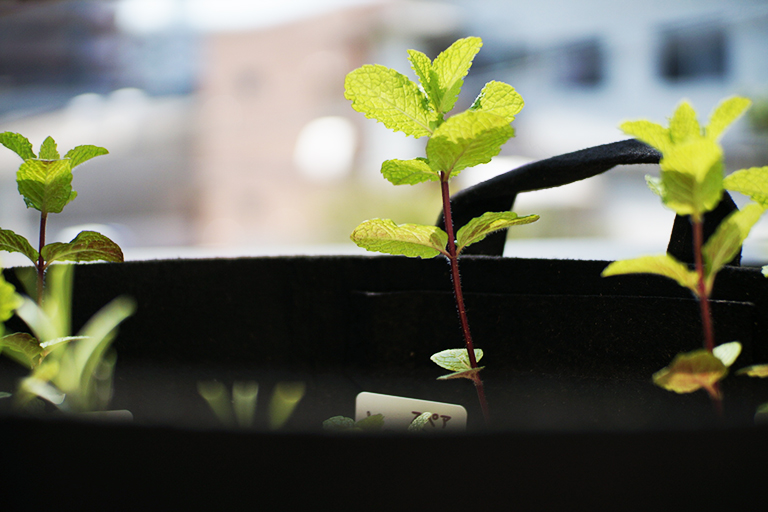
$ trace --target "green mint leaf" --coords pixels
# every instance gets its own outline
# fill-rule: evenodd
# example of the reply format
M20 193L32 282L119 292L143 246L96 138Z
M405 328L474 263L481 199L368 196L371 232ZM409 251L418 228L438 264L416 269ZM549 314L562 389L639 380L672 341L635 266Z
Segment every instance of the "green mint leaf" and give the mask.
M460 349L449 349L433 354L429 359L442 368L452 371L462 371L471 369L471 366L467 349L462 348ZM474 350L476 362L478 361L483 357L483 353L482 349L476 348Z
M764 167L754 167L747 169L738 170L724 178L723 184L726 189L744 194L762 205L768 208L768 166Z
M71 162L71 169L73 169L86 161L98 156L108 154L108 150L102 147L91 145L82 145L74 148L67 152L64 158L69 158Z
M16 291L14 286L6 281L1 272L0 274L0 323L7 321L13 314L16 309L20 307L23 302L23 298Z
M457 232L457 252L461 252L466 247L483 239L493 232L513 226L532 223L539 219L539 215L530 215L523 217L519 217L515 212L487 212L480 216L472 219Z
M330 418L323 421L323 429L327 431L352 431L355 427L355 423L354 419L348 417L340 416L335 416Z
M411 63L414 73L416 74L433 110L439 112L439 100L441 96L438 77L432 66L432 63L428 56L416 50L408 50L408 57Z
M119 246L107 237L99 233L92 231L81 231L70 243L50 243L43 247L42 251L42 255L47 265L54 261L72 261L76 262L95 261L124 262L123 254Z
M39 159L56 160L60 159L60 156L58 152L56 143L52 137L48 136L41 145L39 155Z
M36 156L28 139L20 134L11 132L0 133L0 143L9 149L13 151L24 160L36 158Z
M707 290L711 290L716 273L731 260L735 257L748 235L752 227L759 219L766 209L757 203L750 203L743 208L732 213L721 222L715 232L707 241L702 248L706 271Z
M76 195L71 186L72 176L70 164L70 160L43 160L31 159L25 161L20 167L17 173L17 179L18 189L24 198L27 207L32 207L44 213L60 213L65 205L69 203Z
M432 133L432 126L437 118L437 114L428 108L426 96L416 84L403 75L392 69L379 65L365 65L347 74L345 81L345 98L352 101L352 108L368 117L381 122L388 128L418 138Z
M393 221L386 219L373 219L361 223L353 232L350 238L359 246L369 251L412 257L431 258L441 254L446 254L445 248L448 242L447 234L439 228L432 226L409 224L396 225Z
M466 111L448 119L436 129L433 135L427 143L426 150L429 164L435 171L444 172L449 177L455 176L463 169L488 162L501 151L501 146L505 143L514 135L514 131L505 118L492 114L475 111Z
M120 323L133 314L137 308L134 301L121 295L111 301L92 316L79 332L77 345L72 349L74 353L70 363L73 367L69 369L71 375L80 375L80 384L74 384L72 391L79 390L79 391L91 389L91 382L94 377L95 371L100 361L104 359L104 354L114 338L114 334ZM65 392L71 391L60 385L59 381L54 381Z
M602 271L601 276L605 277L625 274L644 273L661 275L672 279L682 286L690 289L696 294L697 274L686 266L668 254L654 256L646 256L632 259L617 261L610 264Z
M731 367L740 354L742 349L741 343L735 341L722 344L715 347L712 352L714 356L721 360L725 367Z
M747 110L752 103L749 99L741 97L732 97L721 102L716 108L710 117L709 123L706 129L706 136L713 140L719 139L727 128Z
M463 80L471 67L473 59L482 46L482 40L477 37L469 37L458 40L436 57L432 65L437 76L440 93L439 101L434 102L438 105L438 112L446 113L453 109L463 84Z
M366 417L356 422L355 423L355 427L365 432L372 432L379 431L383 428L384 424L384 416L381 414L376 414L374 415L366 416Z
M703 138L684 144L676 144L665 153L660 163L662 170L672 170L684 173L696 177L698 181L703 181L711 170L711 168L715 166L722 160L723 156L722 151L718 144L708 139Z
M503 117L510 123L515 119L515 115L521 111L524 105L522 97L513 87L505 83L496 81L491 81L486 84L470 108L470 110L478 111L497 115Z
M720 394L714 384L727 375L728 369L721 360L705 349L701 349L692 352L678 354L669 366L653 374L653 381L655 385L680 394L693 392L703 388L708 392L713 399L721 399Z
M0 229L0 251L14 252L18 252L27 256L36 265L39 256L38 252L31 245L26 238L10 230Z
M674 171L662 172L662 200L666 206L680 215L690 215L698 219L704 213L713 209L718 203L723 191L717 187L717 175L713 173L712 178L705 183L698 183L695 178L687 174Z
M702 138L701 127L697 119L695 109L687 102L682 102L678 107L670 120L669 129L669 134L673 144L677 145Z
M695 218L715 208L722 197L723 169L722 151L718 145L708 139L701 139L691 143L673 146L664 156L661 161L662 199L665 205L681 215L691 215Z
M757 365L752 365L741 369L736 372L736 375L745 375L753 377L768 378L768 364L759 364Z
M626 122L620 125L620 129L624 132L664 153L670 149L672 145L669 130L658 124L645 120Z
M0 338L0 348L6 349L6 354L21 364L31 369L35 368L40 362L43 356L44 349L40 345L37 339L26 333L15 333Z
M352 418L341 416L335 416L323 421L323 430L331 432L371 432L380 431L384 424L384 418L382 414L375 414L356 422Z
M412 185L427 181L439 181L439 174L432 169L425 158L418 158L410 160L399 160L395 159L386 161L382 164L381 173L387 180L395 185L400 185L405 184Z

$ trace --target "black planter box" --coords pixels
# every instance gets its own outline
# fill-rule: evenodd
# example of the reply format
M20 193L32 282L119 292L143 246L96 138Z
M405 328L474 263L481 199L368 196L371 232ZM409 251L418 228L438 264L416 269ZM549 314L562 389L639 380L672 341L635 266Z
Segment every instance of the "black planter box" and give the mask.
M765 487L768 427L753 424L755 408L768 400L768 382L730 375L723 383L725 415L719 419L704 391L680 396L653 386L651 376L680 352L702 346L698 305L688 291L659 276L638 275L600 278L607 262L501 258L497 238L461 260L462 277L475 343L485 351L483 376L494 424L484 428L473 386L467 381L435 381L444 371L429 361L431 353L463 345L445 261L390 257L296 257L158 261L81 265L75 271L74 329L117 295L131 295L139 305L136 314L124 322L114 345L118 353L113 408L133 411L131 423L98 422L60 416L30 417L7 411L1 412L3 510L54 506L77 501L112 511L163 507L222 510L252 506L281 510L325 505L377 510L428 506L453 509L473 505L494 510L612 510L751 509ZM321 421L335 415L353 416L355 397L361 390L459 404L469 412L467 433L447 436L341 436L322 433ZM759 269L728 266L716 278L713 307L717 343L738 340L745 346L735 368L768 361L768 286ZM195 390L198 380L257 380L262 398L280 381L303 381L308 389L283 431L223 429ZM25 372L4 359L0 363L0 389L10 389ZM256 422L264 426L264 399L260 399ZM579 165L579 180L616 164L587 172ZM9 330L25 327L12 319Z
M678 352L701 346L697 304L683 289L656 276L599 277L605 262L531 260L474 256L462 260L463 279L477 343L486 351L484 377L494 425L484 430L471 383L435 380L443 371L428 360L431 352L462 345L444 261L389 257L316 257L157 261L79 266L75 274L75 326L115 296L125 294L137 299L138 312L122 325L118 339L114 407L131 409L136 419L130 424L93 423L64 418L42 419L11 415L0 418L0 431L5 439L3 477L18 504L26 503L25 478L40 468L61 467L78 479L57 479L41 491L52 504L61 496L91 495L117 506L144 503L142 496L157 496L161 502L218 505L237 502L235 490L295 505L310 505L325 495L348 503L370 500L376 504L418 503L423 492L432 497L448 491L452 503L471 503L472 494L451 495L464 469L491 503L512 503L535 508L567 503L610 504L621 497L623 510L640 510L663 498L667 504L704 484L747 486L763 479L768 428L752 425L755 406L768 399L768 386L759 380L732 376L724 381L726 419L718 421L704 392L681 396L653 387L649 378ZM323 435L320 423L332 415L353 415L354 398L361 390L462 404L470 411L468 433L449 437L344 437ZM195 389L197 380L257 380L266 393L279 380L299 380L307 383L307 393L283 432L222 430ZM768 360L765 277L756 269L728 267L716 281L714 313L719 342L737 339L745 345L737 367ZM3 361L3 383L23 373ZM707 504L725 497L698 495L684 499ZM386 490L397 485L397 497Z

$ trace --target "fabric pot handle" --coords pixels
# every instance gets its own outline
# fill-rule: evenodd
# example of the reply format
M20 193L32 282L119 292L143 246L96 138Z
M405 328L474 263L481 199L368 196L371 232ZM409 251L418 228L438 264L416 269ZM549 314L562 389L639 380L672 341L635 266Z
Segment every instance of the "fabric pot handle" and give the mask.
M653 148L635 139L630 139L589 148L527 164L463 190L452 196L451 200L454 222L457 229L472 219L488 211L507 211L512 209L516 198L519 193L557 187L598 175L618 165L645 164L658 164L662 155ZM688 218L676 216L667 251L681 261L693 262L691 223ZM506 229L492 234L482 241L469 246L463 254L502 256L506 239ZM705 216L705 237L709 237L723 218L736 209L736 205L726 191L717 208ZM740 251L730 264L739 266L741 257ZM444 229L444 221L442 211L436 224Z

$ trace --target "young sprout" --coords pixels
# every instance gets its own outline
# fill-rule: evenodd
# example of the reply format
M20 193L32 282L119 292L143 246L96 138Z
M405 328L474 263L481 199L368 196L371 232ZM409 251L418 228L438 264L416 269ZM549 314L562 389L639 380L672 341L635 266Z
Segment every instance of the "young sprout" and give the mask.
M768 206L768 194L765 185L768 181L768 167L738 171L724 179L724 153L718 142L727 127L740 117L750 104L747 98L733 97L722 101L711 115L707 126L701 128L694 110L687 102L680 103L666 128L646 120L627 122L620 126L623 131L652 146L662 153L660 178L647 177L648 186L661 198L664 205L682 216L689 216L692 224L694 261L693 270L669 254L643 257L611 263L602 272L603 276L636 273L651 273L668 277L690 290L699 303L703 334L703 350L678 355L670 365L654 375L654 384L682 394L705 388L719 412L723 408L719 382L724 376L742 348L737 342L716 347L712 317L709 302L717 273L737 255L750 230ZM725 189L742 192L750 196L754 201L725 218L708 240L704 240L704 214L718 206Z
M455 42L432 61L422 52L408 50L408 57L420 84L393 69L378 65L365 65L347 75L345 83L345 97L350 100L354 109L394 130L416 138L427 137L426 156L409 160L386 160L381 167L382 176L395 185L412 185L424 182L436 182L440 188L446 229L418 224L398 224L388 219L374 219L363 222L353 232L350 239L367 250L410 257L429 258L441 255L448 259L453 290L469 366L477 370L475 351L464 301L459 269L459 256L464 248L483 239L492 232L537 221L538 215L519 216L513 212L489 212L473 219L456 231L452 218L449 181L464 169L489 162L515 133L510 124L523 107L523 99L511 85L495 81L488 82L468 110L446 117L455 105L464 80L483 42L477 37L468 37ZM489 413L482 382L477 371L462 374L474 382L485 419L489 422Z
M0 134L0 143L17 154L23 161L17 172L18 191L22 195L27 207L40 211L38 246L35 250L26 238L8 229L0 229L0 250L21 253L31 260L37 272L37 300L39 305L42 301L45 270L55 261L69 261L74 262L97 261L123 262L123 255L120 247L107 237L94 231L83 231L68 243L46 243L46 233L48 214L59 212L78 195L72 187L73 169L92 158L109 153L105 148L89 145L76 146L61 157L53 138L47 137L41 145L38 156L34 152L28 139L17 133L5 132Z

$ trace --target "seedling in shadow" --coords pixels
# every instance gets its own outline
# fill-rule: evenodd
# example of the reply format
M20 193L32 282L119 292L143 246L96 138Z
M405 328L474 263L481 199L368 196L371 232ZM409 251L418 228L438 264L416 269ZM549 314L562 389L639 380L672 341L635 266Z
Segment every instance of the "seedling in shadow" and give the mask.
M21 253L31 260L37 272L37 304L42 302L45 270L55 261L70 261L74 262L97 261L123 262L123 254L118 245L105 236L93 231L83 231L68 243L46 243L46 231L48 215L52 213L60 213L67 204L76 198L77 192L72 189L73 169L88 160L109 153L105 148L89 145L77 146L61 157L54 140L49 136L44 140L37 155L33 152L31 143L21 134L10 132L0 133L0 143L15 152L23 161L17 172L18 189L28 208L34 208L40 212L38 248L34 249L26 238L7 229L0 229L0 250Z
M722 395L719 384L740 351L740 344L734 342L715 347L713 324L709 301L717 273L736 256L750 230L768 206L768 195L764 186L768 181L768 166L738 171L724 179L724 156L718 141L726 128L750 106L747 98L734 97L723 101L714 111L707 126L702 129L691 106L685 102L681 103L673 115L667 128L645 120L629 122L620 125L623 131L656 148L662 153L660 178L647 177L650 188L660 196L664 205L681 215L690 217L693 233L694 269L690 268L670 255L650 256L611 263L603 272L603 276L636 273L658 274L675 280L678 284L689 289L698 300L703 329L704 349L678 355L671 364L654 375L654 384L679 393L688 393L704 388L709 394L719 412L722 407ZM750 196L754 201L724 219L705 244L703 238L703 218L705 213L714 209L720 202L724 189L741 192Z
M495 81L488 82L468 110L445 118L453 109L466 76L474 58L482 45L481 38L470 37L456 41L432 61L423 53L413 50L407 52L420 86L395 70L379 65L365 65L347 75L345 83L345 97L351 101L354 109L394 130L419 138L427 136L426 157L409 160L386 160L380 169L385 179L396 185L436 182L440 185L446 231L434 226L411 224L398 224L388 219L374 219L363 222L353 231L351 238L357 245L367 250L410 257L431 258L442 254L449 262L455 300L465 344L465 350L470 370L460 375L474 382L486 421L489 415L464 302L459 270L459 256L463 249L496 231L538 220L538 215L519 216L513 212L488 212L470 221L455 232L451 214L449 181L463 170L490 161L515 132L510 124L524 106L522 98L511 85Z
M25 297L16 309L16 314L27 323L34 334L16 333L5 336L0 340L0 346L8 356L30 369L30 374L20 382L15 399L20 406L29 406L36 403L35 398L41 398L65 412L84 412L101 410L107 406L112 394L112 376L116 356L109 348L115 336L117 326L135 310L134 302L120 296L96 313L76 335L70 335L72 283L72 268L68 265L57 265L51 268L50 285L46 289L46 298L42 307Z
M246 382L235 382L232 387L231 397L224 384L217 381L202 381L197 384L199 394L204 398L215 415L222 424L229 427L249 428L253 427L254 423L259 387L258 383L250 381ZM277 430L284 426L305 394L306 387L303 382L278 382L273 391L268 410L268 422L270 430Z
M327 432L356 433L380 433L384 425L384 418L382 414L374 414L366 417L356 422L354 419L342 416L335 416L328 419L323 422L323 429Z
M357 421L351 418L342 416L335 416L324 421L323 428L326 432L343 433L377 433L381 432L384 426L384 417L381 413L365 417L361 420ZM424 412L417 416L407 427L406 432L410 434L427 432L426 427L431 424L432 412Z

